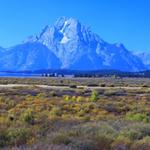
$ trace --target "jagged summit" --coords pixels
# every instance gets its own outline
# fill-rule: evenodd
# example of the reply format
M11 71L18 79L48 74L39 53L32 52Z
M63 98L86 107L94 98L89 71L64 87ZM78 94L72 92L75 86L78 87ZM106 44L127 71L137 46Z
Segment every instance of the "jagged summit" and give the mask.
M126 49L123 43L117 42L119 43L115 43L116 47L123 48L121 49Z
M49 69L65 69L88 70L112 69L127 71L137 71L146 69L145 65L142 62L140 58L136 56L126 49L124 45L120 43L110 44L101 39L100 36L92 32L89 28L84 25L79 21L77 19L64 17L61 17L52 25L45 26L43 30L38 34L34 36L31 36L21 44L23 46L15 46L11 48L9 53L1 54L0 62L4 62L5 59L8 62L6 67L5 63L0 64L0 68L3 68L3 70L10 68L9 70L13 69L9 62L13 61L17 64L15 69L19 70L23 68L34 70L41 68L46 69L49 67ZM40 68L39 62L42 63ZM23 63L19 63L18 60L21 62ZM16 54L17 56L17 61L16 58ZM43 58L39 57L42 56Z
M57 20L54 24L55 27L59 30L61 30L65 27L70 26L68 25L77 26L78 24L82 25L81 24L77 19L73 18L63 17L61 17L58 19Z

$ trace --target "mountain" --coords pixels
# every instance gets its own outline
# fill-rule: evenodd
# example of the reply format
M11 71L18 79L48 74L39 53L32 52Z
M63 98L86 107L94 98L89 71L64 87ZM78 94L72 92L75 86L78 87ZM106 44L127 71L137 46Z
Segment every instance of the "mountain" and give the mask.
M7 50L1 47L0 48L0 56L4 56L3 55L5 52Z
M5 49L1 47L0 48L0 53L5 51Z
M127 50L123 44L112 44L108 43L102 39L97 34L93 33L90 29L83 25L77 20L73 18L61 17L55 22L53 26L46 26L39 35L29 37L21 44L8 49L4 52L0 50L0 70L27 70L50 69L60 69L83 70L94 70L109 69L113 69L125 71L139 71L147 69L139 57L135 55L131 52Z
M141 59L145 66L150 70L150 53L146 52L135 52L134 54Z
M60 68L61 64L58 58L45 46L39 43L28 43L19 45L16 46L11 48L5 52L1 58L0 56L0 64L1 68L0 69L1 71L8 70L18 71L19 70L36 70L45 68L46 69L53 68L57 69Z

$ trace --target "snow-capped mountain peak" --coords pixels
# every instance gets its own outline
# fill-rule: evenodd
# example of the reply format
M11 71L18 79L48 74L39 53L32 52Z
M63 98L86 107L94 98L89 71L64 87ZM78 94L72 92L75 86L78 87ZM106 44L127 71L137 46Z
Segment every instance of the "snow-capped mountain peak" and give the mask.
M137 71L147 69L143 63L140 58L136 56L126 49L124 45L120 43L114 44L110 44L101 39L100 36L92 32L91 30L76 19L73 18L61 17L53 25L49 26L49 25L45 26L43 30L38 34L34 36L31 36L24 41L24 43L19 46L12 47L6 54L1 53L0 63L0 67L4 70L10 68L9 70L13 69L12 65L9 66L10 63L5 63L5 60L12 64L16 64L15 70L19 70L23 68L32 70L41 69L46 69L50 67L49 69L59 69L63 68L67 69L84 70L91 70L110 69L114 69L126 71ZM40 68L39 62L42 64ZM7 68L5 65L2 64L7 64ZM39 57L43 55L43 58Z

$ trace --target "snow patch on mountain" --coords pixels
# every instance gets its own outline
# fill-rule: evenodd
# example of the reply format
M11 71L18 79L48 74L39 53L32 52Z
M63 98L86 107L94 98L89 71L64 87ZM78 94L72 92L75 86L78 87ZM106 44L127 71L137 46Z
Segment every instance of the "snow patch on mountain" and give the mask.
M65 44L69 42L70 40L64 33L64 36L61 41L60 43L63 44Z

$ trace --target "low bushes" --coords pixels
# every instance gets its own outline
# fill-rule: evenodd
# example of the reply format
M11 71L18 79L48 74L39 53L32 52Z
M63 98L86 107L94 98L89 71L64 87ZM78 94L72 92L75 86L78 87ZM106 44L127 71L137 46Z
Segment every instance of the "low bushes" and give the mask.
M150 136L146 136L148 137L144 137L143 139L137 141L132 145L131 150L149 150L150 148Z
M126 115L126 119L131 121L135 121L147 123L150 121L150 119L147 114L143 113L137 113L135 114L131 113L127 113Z
M90 101L95 102L98 100L98 92L95 90L93 90L90 98Z
M52 144L56 144L61 145L59 144L69 145L67 144L71 143L71 139L70 138L67 134L63 133L59 132L61 133L55 133L54 136L53 134L51 138L53 138L51 140Z
M27 141L30 139L31 135L31 131L27 128L11 128L7 130L8 131L2 132L0 134L0 144L1 148L3 146L20 145L27 144Z
M20 119L24 122L29 124L33 124L34 122L34 113L32 109L28 109L26 110L21 114Z
M62 113L61 108L56 106L57 107L53 107L49 114L50 117L58 117L62 115Z

